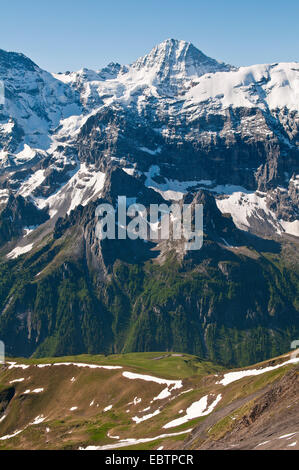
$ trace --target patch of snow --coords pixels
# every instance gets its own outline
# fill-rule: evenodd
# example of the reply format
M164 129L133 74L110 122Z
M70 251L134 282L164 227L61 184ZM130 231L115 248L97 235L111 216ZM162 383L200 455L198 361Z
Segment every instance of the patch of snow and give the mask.
M279 437L279 439L285 439L289 437L293 436L297 433L295 431L294 433L286 434Z
M176 433L166 434L159 435L152 438L145 438L137 439L131 438L120 440L118 443L114 444L107 445L101 446L89 446L85 448L79 446L79 450L110 450L133 445L145 443L150 442L161 439L165 439L176 436L190 433L193 429L190 429Z
M181 200L184 195L188 190L188 188L199 186L201 184L209 184L212 182L209 180L187 181L182 182L177 180L172 180L165 178L166 183L157 183L153 178L160 175L160 167L157 165L153 165L149 168L149 172L145 172L146 179L145 186L150 188L161 194L162 197L166 200L172 200L176 201Z
M21 255L25 254L32 250L33 246L33 243L32 243L25 246L19 246L15 248L8 254L7 253L7 258L11 259L15 259Z
M118 440L121 438L118 436L112 436L108 431L107 435L109 438Z
M166 387L166 388L162 390L158 396L153 398L153 400L160 400L166 398L171 395L171 393L173 390L181 388L183 385L181 380L168 380L151 376L147 375L138 374L129 372L123 372L123 376L129 379L134 380L138 379L141 380L153 382L164 385L165 383Z
M20 379L16 379L9 382L11 384L15 383L22 382L26 379L23 378L18 378Z
M221 199L217 199L216 202L218 209L223 213L230 213L236 226L241 229L246 230L250 227L249 217L251 217L259 211L263 211L265 214L269 215L270 212L266 205L266 201L265 198L261 197L256 193L246 194L243 192L233 192L231 196Z
M23 393L23 394L36 393L36 394L40 393L44 391L44 388L37 388L31 391L30 389L28 389L24 392Z
M160 409L157 410L150 414L144 415L144 416L139 418L139 417L136 416L131 419L138 424L141 422L145 421L159 414L160 414Z
M0 133L8 134L12 132L14 126L14 122L12 121L0 125ZM1 102L0 104L2 104Z
M282 226L285 232L291 235L293 235L297 237L299 237L299 220L294 220L296 221L291 222L280 220L279 221L280 225Z
M159 147L155 150L152 150L146 147L139 147L140 150L146 153L149 153L151 155L155 155L160 153L161 151L161 147Z
M45 178L45 170L41 169L36 171L23 182L18 192L18 194L24 197L24 198L27 197L32 194L34 190L40 186L43 182Z
M224 378L216 383L217 384L221 384L225 386L233 382L241 379L245 377L254 376L255 376L269 372L285 366L289 364L295 364L299 362L299 357L296 357L275 366L269 366L264 368L258 369L250 369L241 371L231 372L224 374Z
M181 392L180 393L178 396L188 393L194 390L194 388L193 390L192 388Z
M238 191L231 193L231 196L221 199L216 199L216 203L219 210L223 213L230 213L236 226L243 230L248 230L250 226L250 218L259 219L262 223L265 219L279 235L285 232L292 235L299 236L299 221L288 222L277 218L274 212L269 209L266 203L266 198L259 192L248 193Z
M41 423L46 419L43 415L40 415L36 417L33 422L29 423L24 429L16 431L13 433L9 435L6 435L2 437L0 437L0 441L3 440L7 440L12 438L16 436L21 433L29 427L27 426L37 425Z
M138 171L133 168L122 168L123 171L131 176L132 176L137 172L135 171Z
M122 369L122 367L120 366L114 366L100 365L84 363L66 362L59 362L52 365L57 366L68 366L72 365L78 367L96 369L104 369L111 370Z
M15 159L17 164L20 163L24 163L34 158L37 152L28 145L26 143L23 150L16 154L15 155ZM40 170L38 171L42 171L44 170Z
M105 407L103 411L106 412L111 410L113 406L114 405L110 405L106 407Z
M75 138L78 134L79 133L81 128L85 123L92 113L91 113L87 115L73 115L67 118L60 121L60 126L57 134L56 137L58 140L66 138Z
M27 236L32 232L39 226L37 225L33 226L24 227L25 236Z
M163 426L165 429L178 426L198 417L205 416L211 413L220 401L222 399L222 395L220 393L215 399L209 406L207 405L208 401L208 395L204 396L198 401L193 403L191 406L187 408L186 413L183 417L174 420L170 422Z
M35 198L36 205L41 209L49 206L50 211L49 211L51 218L60 210L68 214L79 205L86 206L91 200L97 196L99 196L104 186L106 174L98 170L91 165L89 166L85 163L81 163L80 165L73 175L58 191L47 198Z
M265 441L259 444L254 448L256 448L260 446L262 446L272 441L268 440L266 441Z
M9 370L15 368L22 368L24 370L30 367L29 365L19 364L18 364L15 362L8 362L8 364L10 364L8 368Z
M37 416L32 423L29 424L31 425L37 425L43 422L46 418L42 415L38 416Z
M140 403L141 403L142 399L137 397L135 397L133 401L127 404L130 405L135 405L135 406Z
M10 439L14 437L24 431L22 430L17 430L19 431L15 431L13 434L2 436L4 437L0 437L0 440L5 440Z

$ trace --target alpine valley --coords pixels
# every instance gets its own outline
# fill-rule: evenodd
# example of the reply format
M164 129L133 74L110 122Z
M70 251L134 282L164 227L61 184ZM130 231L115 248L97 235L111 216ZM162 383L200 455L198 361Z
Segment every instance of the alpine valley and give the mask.
M154 352L196 355L197 359L219 364L223 367L243 367L286 353L292 341L299 338L298 259L299 225L299 63L278 63L236 68L210 58L188 42L168 39L128 66L111 63L103 69L53 74L46 72L22 54L0 50L0 79L5 87L0 112L0 336L9 357L40 357ZM100 242L96 236L96 208L101 201L116 205L119 194L146 206L176 201L203 204L204 224L204 244L199 251L186 251L181 241L104 240ZM204 408L217 405L218 385ZM199 431L192 436L194 447L201 441ZM296 379L290 375L281 386Z

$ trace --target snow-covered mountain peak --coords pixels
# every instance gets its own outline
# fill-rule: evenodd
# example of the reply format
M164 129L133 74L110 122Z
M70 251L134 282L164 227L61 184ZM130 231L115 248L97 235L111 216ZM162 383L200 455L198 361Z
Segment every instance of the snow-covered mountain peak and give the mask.
M231 70L231 66L219 62L207 56L193 45L192 43L181 40L171 39L167 39L153 48L150 53L140 58L132 64L132 67L139 70L144 68L149 69L155 69L160 79L167 79L177 77L182 78L195 77L199 77L207 73L212 73L218 71L226 71Z
M248 224L253 227L252 216L272 204L274 216L293 225L298 214L294 208L298 206L297 184L289 182L293 174L298 175L299 77L298 63L284 63L235 68L208 57L189 42L167 39L130 65L124 66L112 62L102 69L96 71L84 68L76 72L52 74L45 71L21 54L0 51L0 80L4 82L5 102L0 107L0 167L3 174L0 180L0 205L6 203L9 194L18 194L34 201L40 210L49 207L49 216L61 217L79 204L83 205L100 194L105 175L114 166L122 166L130 173L146 177L152 168L159 167L159 174L146 180L155 191L167 198L181 197L185 190L194 186L221 194L244 193L257 190L266 192L279 187L284 189L269 199L245 200L247 205L254 204ZM225 199L221 206L232 211L240 205L237 199ZM295 234L293 226L287 225L289 233ZM280 223L278 228L282 233L284 226Z

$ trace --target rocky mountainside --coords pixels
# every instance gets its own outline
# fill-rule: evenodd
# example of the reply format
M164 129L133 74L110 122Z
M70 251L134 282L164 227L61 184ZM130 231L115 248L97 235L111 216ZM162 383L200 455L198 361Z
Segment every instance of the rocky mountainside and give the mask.
M68 450L89 449L106 450L121 449L126 450L143 449L147 450L162 449L252 449L259 450L272 449L299 450L298 433L298 356L287 354L242 370L226 370L222 367L187 354L152 352L105 356L85 356L40 359L9 359L0 368L0 449L63 449Z
M284 63L236 68L209 58L190 43L169 39L155 47L149 54L126 66L111 63L103 69L49 74L21 54L0 51L0 80L4 82L5 99L0 108L0 335L12 355L51 355L131 351L174 350L186 351L228 364L249 364L286 351L299 333L298 292L298 258L299 214L298 209L299 163L299 67L298 63ZM181 243L105 240L99 244L96 235L95 210L100 201L116 204L118 194L148 206L152 203L179 201L200 202L204 204L204 246L197 253L185 252Z
M203 188L217 194L225 194L225 208L231 208L235 222L245 226L236 206L244 194L258 192L244 205L254 220L271 215L272 231L298 234L297 211L298 199L298 110L299 66L295 63L263 65L235 68L208 58L191 44L170 39L158 45L147 55L129 66L113 64L98 72L83 69L78 72L50 75L21 54L0 52L0 76L5 86L5 102L0 109L1 177L1 199L3 203L10 193L33 197L37 206L56 207L66 192L72 191L72 197L76 202L58 211L62 215L80 203L86 204L90 200L80 186L89 186L89 194L94 198L101 189L102 181L100 170L105 173L110 166L117 166L142 178L167 198L177 198L189 188ZM247 221L247 227L255 224Z

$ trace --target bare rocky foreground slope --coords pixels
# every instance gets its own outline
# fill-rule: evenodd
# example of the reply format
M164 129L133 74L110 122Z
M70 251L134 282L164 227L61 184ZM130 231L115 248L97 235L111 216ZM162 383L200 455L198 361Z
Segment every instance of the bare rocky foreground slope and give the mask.
M197 357L184 354L164 353L142 353L111 356L83 356L37 360L8 360L0 369L0 449L190 449L299 449L299 357L288 354L242 370L226 371L220 366L200 361Z

